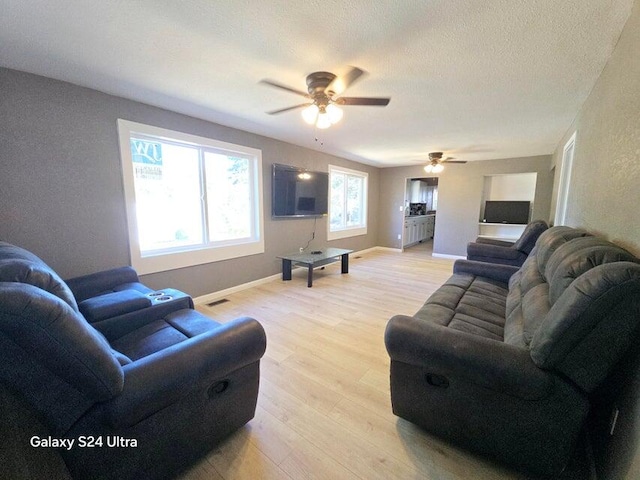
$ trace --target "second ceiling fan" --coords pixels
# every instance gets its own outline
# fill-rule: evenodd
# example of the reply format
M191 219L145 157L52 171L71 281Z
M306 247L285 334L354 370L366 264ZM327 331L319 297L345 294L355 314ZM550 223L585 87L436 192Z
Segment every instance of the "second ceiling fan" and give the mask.
M302 115L305 121L322 129L327 128L341 119L343 113L339 106L350 106L354 105L369 106L387 106L391 98L373 97L352 97L340 96L346 89L366 73L357 67L351 67L344 75L338 76L329 72L320 71L309 74L306 78L307 92L290 87L268 79L260 80L265 84L305 97L309 101L293 106L267 112L271 115L283 113L294 109L303 108Z
M463 164L468 162L461 160L456 160L452 157L447 157L443 159L443 152L431 152L428 154L429 158L429 163L424 168L425 172L430 173L438 173L444 170L442 163L454 163Z

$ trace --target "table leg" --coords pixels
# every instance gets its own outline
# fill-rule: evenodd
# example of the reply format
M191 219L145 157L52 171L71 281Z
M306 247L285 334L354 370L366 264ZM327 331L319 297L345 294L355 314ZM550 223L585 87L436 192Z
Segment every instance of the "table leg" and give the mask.
M291 260L282 259L282 277L283 281L291 280L292 278L292 264Z
M341 273L344 274L349 273L349 254L343 254L341 257Z
M313 265L311 264L309 264L308 269L308 287L312 287L313 271Z

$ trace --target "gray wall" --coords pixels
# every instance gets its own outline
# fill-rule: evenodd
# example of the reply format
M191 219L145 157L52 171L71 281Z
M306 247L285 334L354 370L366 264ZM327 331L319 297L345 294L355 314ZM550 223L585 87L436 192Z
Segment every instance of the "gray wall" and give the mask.
M422 166L384 168L380 175L380 191L379 242L382 246L401 248L401 241L396 238L403 228L404 216L399 207L404 206L406 178L438 176L438 203L433 252L440 254L466 256L466 244L478 237L478 224L482 200L485 176L499 174L533 172L538 173L532 218L548 220L553 182L549 156L494 160L445 165L444 171L437 175L426 175Z
M296 250L310 239L314 224L314 219L271 220L271 163L295 165L315 170L327 171L330 163L369 173L369 226L367 235L330 242L331 245L358 250L377 245L377 222L379 169L263 137L62 82L11 70L0 69L0 239L25 247L40 256L65 278L130 264L116 120L120 118L261 149L263 158L265 226L265 254L257 255L144 276L143 281L154 288L174 287L198 296L279 273L281 266L275 255ZM311 246L326 246L326 217L317 220L316 238Z
M640 148L640 5L637 1L610 60L575 120L558 145L552 161L553 165L560 165L564 146L573 133L577 131L566 224L586 228L621 244L636 254L640 254ZM554 192L557 188L560 167L556 168Z
M572 226L583 227L603 235L611 240L624 246L635 254L640 256L640 2L636 1L634 7L611 58L571 127L559 143L553 159L554 164L559 163L564 145L573 132L577 130L573 172L570 189L567 223ZM626 360L623 371L603 393L603 406L595 415L595 424L604 428L595 430L594 438L599 478L614 479L640 479L640 363L637 358ZM620 408L617 425L613 437L608 434L609 421L614 407Z

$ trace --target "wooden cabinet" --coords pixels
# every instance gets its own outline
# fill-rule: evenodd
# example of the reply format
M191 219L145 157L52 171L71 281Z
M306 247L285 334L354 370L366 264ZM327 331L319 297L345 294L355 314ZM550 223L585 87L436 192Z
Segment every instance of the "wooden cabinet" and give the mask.
M425 216L409 217L405 218L403 242L403 248L432 238L434 231L435 215L427 215Z

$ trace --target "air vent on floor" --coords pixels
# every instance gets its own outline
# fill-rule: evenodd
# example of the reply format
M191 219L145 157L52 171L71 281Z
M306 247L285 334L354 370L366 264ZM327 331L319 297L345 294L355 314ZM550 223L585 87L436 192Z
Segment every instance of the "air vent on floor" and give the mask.
M352 258L357 259L363 258L359 255Z
M227 299L221 299L207 304L207 306L211 307L225 303L230 301Z

